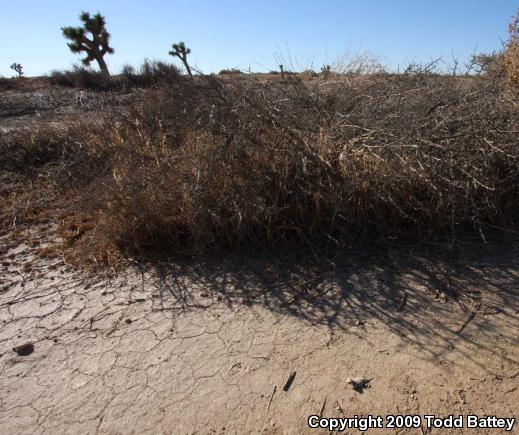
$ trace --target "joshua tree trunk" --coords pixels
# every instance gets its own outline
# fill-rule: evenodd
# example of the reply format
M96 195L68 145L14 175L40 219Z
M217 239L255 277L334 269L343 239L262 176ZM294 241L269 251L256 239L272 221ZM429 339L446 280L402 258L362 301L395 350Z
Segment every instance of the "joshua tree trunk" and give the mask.
M190 77L192 77L192 74L191 69L187 61L187 59L188 58L185 57L181 58L182 61L183 62L187 72Z
M108 78L110 77L110 74L107 66L102 55L100 54L95 57L98 64L103 75Z

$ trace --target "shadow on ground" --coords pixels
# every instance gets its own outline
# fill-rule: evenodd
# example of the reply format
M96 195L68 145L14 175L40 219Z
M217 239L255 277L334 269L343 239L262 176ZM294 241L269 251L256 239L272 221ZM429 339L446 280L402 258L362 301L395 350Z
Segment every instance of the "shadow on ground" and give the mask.
M519 345L519 260L517 247L509 245L486 246L466 244L457 255L446 255L434 249L399 249L380 252L350 252L325 261L305 260L286 256L234 257L202 262L155 262L151 265L139 264L143 285L149 286L149 276L153 281L154 309L180 311L207 308L222 302L231 307L238 305L252 307L261 305L279 314L293 316L312 325L325 325L332 330L358 333L372 320L380 321L392 332L402 337L402 346L412 344L419 347L424 358L439 360L454 349L470 359L472 354L482 349L518 364L509 348ZM496 323L507 327L496 328Z

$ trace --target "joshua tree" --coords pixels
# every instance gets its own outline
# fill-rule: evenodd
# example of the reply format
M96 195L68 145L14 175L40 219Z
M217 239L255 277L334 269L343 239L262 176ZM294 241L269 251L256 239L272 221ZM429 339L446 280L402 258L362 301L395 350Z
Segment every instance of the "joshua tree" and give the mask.
M331 66L329 65L323 65L325 66L321 67L321 71L325 76L326 74L326 76L330 74L331 70Z
M170 55L178 57L182 62L184 65L189 76L192 77L192 74L191 69L187 61L187 55L191 53L191 50L188 48L186 48L184 42L180 42L177 44L173 44L172 46L173 50L169 52Z
M22 77L24 73L23 72L23 68L21 64L15 62L9 67L12 69L17 73L20 78Z
M88 12L82 12L79 17L83 23L83 27L64 27L61 29L65 38L71 41L67 45L73 53L85 52L87 56L81 62L88 67L93 60L97 61L102 73L107 77L111 76L103 57L106 53L113 54L114 50L109 46L110 34L106 31L104 18L99 12L91 17ZM87 33L91 33L91 38L87 38Z

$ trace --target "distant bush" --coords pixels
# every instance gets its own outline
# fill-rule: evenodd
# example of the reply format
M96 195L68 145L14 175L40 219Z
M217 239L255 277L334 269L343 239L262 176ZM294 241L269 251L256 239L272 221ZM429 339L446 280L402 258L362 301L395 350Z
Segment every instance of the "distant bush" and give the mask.
M167 83L175 80L181 75L178 67L173 64L157 61L144 60L144 62L138 71L131 65L125 65L122 70L121 76L121 80L123 84L134 87L142 87L155 85L161 83Z
M57 70L50 73L50 83L55 85L68 87L89 89L94 90L115 90L119 89L123 86L132 87L145 87L163 83L170 83L180 76L180 72L177 66L163 62L146 60L137 71L132 65L125 65L119 77L114 76L109 78L102 73L83 66L75 65L72 70L61 71Z
M7 90L13 89L15 86L15 80L7 78L0 76L0 89Z
M317 72L311 69L307 69L302 72L303 77L304 76L309 77L317 77L320 75Z
M240 70L235 68L230 68L232 69L224 69L220 70L218 74L220 75L233 74L242 74L244 73Z
M83 66L74 65L72 70L67 70L63 71L57 70L52 71L50 75L50 83L55 85L67 87L91 89L96 90L108 90L114 88L114 82L109 79L102 73Z
M503 55L500 53L482 53L471 56L471 64L476 68L476 72L485 74L493 76L502 76L504 72L503 63Z

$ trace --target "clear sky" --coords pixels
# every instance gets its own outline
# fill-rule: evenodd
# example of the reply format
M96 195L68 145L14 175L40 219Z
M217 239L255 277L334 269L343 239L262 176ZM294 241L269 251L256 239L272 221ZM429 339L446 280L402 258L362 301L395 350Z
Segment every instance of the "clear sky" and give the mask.
M499 49L506 36L507 25L519 6L519 0L148 0L144 1L118 0L0 0L0 75L11 76L10 64L15 61L21 63L29 76L47 73L54 69L67 68L81 58L69 51L60 31L61 26L79 25L78 15L82 11L101 12L106 18L115 54L106 58L112 72L117 72L124 63L140 64L144 58L157 59L173 59L167 54L173 42L184 41L192 50L192 62L204 72L217 72L221 69L235 67L263 72L277 67L276 55L282 56L287 64L289 55L295 68L313 67L317 69L344 53L370 51L392 68L412 60L427 60L441 56L448 60L454 56L465 60L473 52L489 52Z

